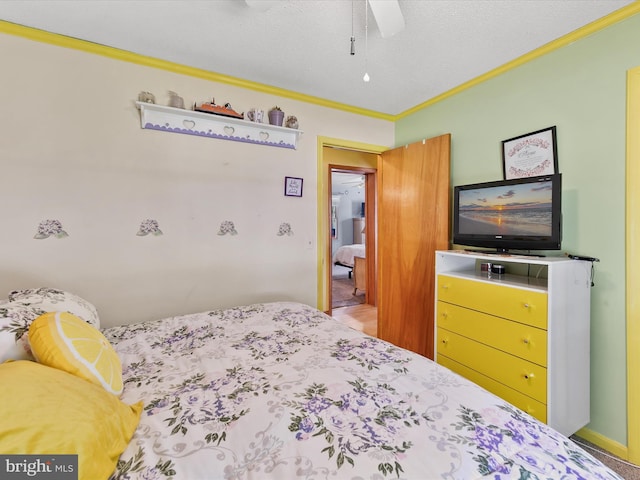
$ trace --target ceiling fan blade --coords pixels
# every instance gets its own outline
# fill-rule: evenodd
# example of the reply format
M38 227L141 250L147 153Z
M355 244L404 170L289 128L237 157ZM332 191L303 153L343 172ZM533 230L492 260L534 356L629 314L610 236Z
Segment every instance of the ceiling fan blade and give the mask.
M392 36L401 31L405 28L405 22L399 5L398 0L367 0L377 24L382 37L387 38Z
M265 12L282 1L279 0L245 0L245 2L249 7L261 12Z

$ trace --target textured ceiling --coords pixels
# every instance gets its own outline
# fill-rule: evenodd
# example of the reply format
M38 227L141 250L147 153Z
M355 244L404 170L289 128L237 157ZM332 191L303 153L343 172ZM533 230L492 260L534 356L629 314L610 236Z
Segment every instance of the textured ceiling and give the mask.
M18 0L0 0L0 19L230 76L385 114L396 115L509 62L633 2L624 0L398 0L407 27L391 38L382 38L369 9L367 51L365 57L365 0L275 0L267 11L248 6L244 0ZM356 39L356 55L349 54L352 31ZM365 62L371 81L364 83Z

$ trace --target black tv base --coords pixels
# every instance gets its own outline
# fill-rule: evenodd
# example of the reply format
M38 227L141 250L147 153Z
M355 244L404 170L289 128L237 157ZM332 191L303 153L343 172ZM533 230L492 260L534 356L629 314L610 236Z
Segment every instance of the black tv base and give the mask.
M467 252L484 254L489 255L506 256L510 256L512 255L544 258L547 255L535 253L520 253L512 252L508 250L503 250L499 249L495 250L466 249L464 250Z

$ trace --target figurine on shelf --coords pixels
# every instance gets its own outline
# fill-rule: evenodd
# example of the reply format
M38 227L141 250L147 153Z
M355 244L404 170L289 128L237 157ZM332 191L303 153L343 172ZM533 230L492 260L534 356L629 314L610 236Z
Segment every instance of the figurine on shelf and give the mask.
M271 125L282 126L283 124L284 116L284 112L277 106L275 106L268 112L269 122Z
M296 116L288 116L285 122L285 126L292 129L298 129L299 126L298 121Z
M214 114L229 117L240 119L244 119L244 113L239 113L234 111L230 103L226 103L223 107L215 104L215 99L212 99L212 102L203 102L199 104L194 104L194 111Z
M155 97L152 93L144 91L143 91L139 93L138 97L138 101L146 103L155 104Z
M254 122L259 123L263 123L264 111L256 108L252 108L247 112L246 116L248 120Z
M184 109L184 102L183 98L179 96L176 92L170 91L169 92L169 102L168 106L176 108L179 108Z

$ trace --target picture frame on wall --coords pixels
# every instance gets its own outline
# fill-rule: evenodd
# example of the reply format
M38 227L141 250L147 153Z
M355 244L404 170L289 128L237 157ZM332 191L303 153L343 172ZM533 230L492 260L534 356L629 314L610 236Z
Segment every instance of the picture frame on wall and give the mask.
M556 132L556 125L547 128L508 139L502 141L503 176L505 180L519 178L553 174L558 173L558 166Z
M302 197L303 187L303 179L296 177L285 177L284 196Z

